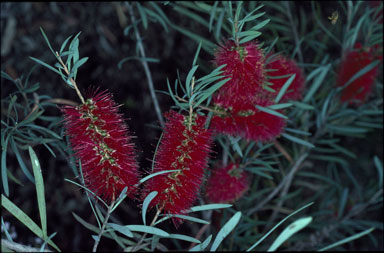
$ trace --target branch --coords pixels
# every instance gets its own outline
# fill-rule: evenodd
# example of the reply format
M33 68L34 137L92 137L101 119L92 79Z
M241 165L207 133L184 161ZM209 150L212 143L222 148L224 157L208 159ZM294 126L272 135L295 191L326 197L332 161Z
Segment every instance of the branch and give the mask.
M112 213L112 210L115 203L115 200L113 200L111 204L108 207L107 213L105 218L103 222L103 224L101 230L99 232L98 236L98 240L95 240L95 241L92 252L96 252L98 245L101 239L101 237L104 232L106 224L107 223L111 213Z
M289 173L275 189L262 201L255 207L251 209L247 212L247 216L249 216L260 209L261 208L273 198L285 185L290 184L292 180L294 175L308 156L308 152L303 153L296 162L291 169Z
M1 239L2 251L4 246L9 249L18 252L41 252L39 248L36 248L28 246L14 242L5 239ZM46 249L44 249L43 252L53 252L53 251Z
M164 128L165 126L164 120L159 106L157 98L155 94L153 82L150 70L147 62L143 60L141 60L142 65L143 65L146 76L147 79L150 92L158 119L160 122L161 127ZM126 1L126 5L130 15L132 24L134 27L137 44L142 58L146 57L141 37L137 27L136 26L135 21L135 17L131 5L127 2Z

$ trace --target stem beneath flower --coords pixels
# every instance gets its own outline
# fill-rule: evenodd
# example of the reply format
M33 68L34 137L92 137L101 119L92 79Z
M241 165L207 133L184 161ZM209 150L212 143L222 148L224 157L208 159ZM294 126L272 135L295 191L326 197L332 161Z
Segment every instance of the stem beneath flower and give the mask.
M152 221L150 225L150 227L152 227L156 221L161 212L163 208L162 207L158 209L155 216ZM139 247L142 243L146 237L147 235L147 233L145 233L137 244L132 250L132 251L136 251L137 247L138 249Z
M188 128L190 132L191 130L192 118L193 110L192 105L193 101L191 101L191 103L189 107L189 123ZM191 97L193 96L193 92L195 80L195 79L194 75L192 78L191 85Z
M107 213L105 218L103 222L103 224L101 230L99 232L98 236L98 240L95 240L95 241L92 252L96 252L98 245L101 239L101 237L104 232L106 224L107 223L111 213L112 213L112 210L115 203L115 200L113 200L111 204L108 207Z
M85 103L85 101L79 90L75 81L72 77L70 80L70 81L76 91L76 92L80 99L83 104ZM58 52L56 52L57 59L58 59L64 70L69 77L70 72L69 74L69 72L66 65L65 65L60 56Z

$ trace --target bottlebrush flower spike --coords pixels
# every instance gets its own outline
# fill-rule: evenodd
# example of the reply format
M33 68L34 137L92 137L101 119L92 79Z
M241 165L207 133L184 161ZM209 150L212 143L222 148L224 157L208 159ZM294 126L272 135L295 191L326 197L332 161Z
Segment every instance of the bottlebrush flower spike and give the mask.
M282 78L272 78L275 77L282 76L290 74L296 74L296 75L293 81L290 85L281 99L280 102L285 102L288 100L297 100L301 98L302 93L304 86L305 81L303 73L300 67L298 67L294 60L285 57L280 55L267 64L267 69L273 69L276 71L268 71L269 82L274 84L270 87L275 90L274 96L275 98L283 86L290 76Z
M128 133L128 128L123 119L121 114L118 113L118 106L112 99L112 95L106 91L100 92L96 91L90 94L85 103L75 107L71 106L66 106L61 108L64 115L65 127L76 157L81 160L82 168L86 187L102 198L107 201L115 200L126 186L128 187L127 193L131 198L136 193L138 180L138 166L136 160L134 146Z
M205 119L196 115L192 118L191 130L189 130L189 117L183 115L171 110L166 115L167 121L158 151L155 157L155 164L153 173L166 170L171 170L175 169L181 171L163 174L153 177L147 181L143 191L143 197L146 198L147 194L153 191L157 191L158 195L151 201L150 206L159 205L165 213L172 214L184 214L191 206L195 200L203 179L204 174L204 170L207 166L208 155L211 150L211 135L210 131L204 128ZM177 218L172 218L176 227L183 221Z
M250 177L249 173L240 168L238 164L230 164L227 166L218 168L212 171L212 173L207 182L206 191L205 189L206 196L211 203L232 203L242 197L246 192L249 189L250 183L249 179Z
M265 80L264 60L264 55L259 47L256 43L252 42L245 43L237 47L233 41L228 41L225 45L217 49L214 61L217 66L227 64L223 69L224 78L232 78L220 88L213 96L213 102L221 105L225 107L230 107L234 100L244 100L248 101L253 99L256 94L266 93L266 90L262 86Z
M355 46L355 50L351 50L345 54L340 65L340 70L338 76L337 82L337 86L342 86L346 84L350 78L356 74L359 71L377 59L382 60L382 56L376 56L374 50L371 48L367 49L363 49L361 43L357 43ZM360 104L364 102L367 98L370 93L379 69L379 65L378 65L358 78L349 85L342 91L341 98L341 102L347 102L350 104Z
M214 115L211 120L210 127L214 132L218 133L227 134L233 136L239 136L248 140L263 141L269 141L280 135L285 125L285 119L259 110L254 106L257 105L264 107L272 105L272 102L259 98L255 98L251 104L245 101L238 101L229 108L225 108L218 105L214 106L216 110L227 113L227 115L223 114L224 115L218 114Z

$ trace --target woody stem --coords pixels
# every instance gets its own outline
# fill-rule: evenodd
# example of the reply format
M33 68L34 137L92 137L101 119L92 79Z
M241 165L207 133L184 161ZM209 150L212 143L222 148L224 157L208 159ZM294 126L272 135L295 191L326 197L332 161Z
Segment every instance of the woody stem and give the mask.
M82 103L83 103L84 105L85 101L82 95L79 90L75 81L73 78L70 78L70 81L74 88ZM58 52L56 52L57 59L58 59L64 70L67 75L69 76L69 74L70 74L68 69L62 60Z
M150 225L150 227L152 227L156 221L161 212L163 208L162 207L158 209L155 216L152 221ZM146 237L147 235L147 233L145 233L137 244L132 250L133 251L135 251L142 243Z
M113 207L115 203L114 199L111 204L108 207L107 213L105 218L103 222L102 228L100 230L97 239L94 244L92 252L96 252L98 245L100 241L101 237L104 232L106 224L107 223L111 213L112 213Z

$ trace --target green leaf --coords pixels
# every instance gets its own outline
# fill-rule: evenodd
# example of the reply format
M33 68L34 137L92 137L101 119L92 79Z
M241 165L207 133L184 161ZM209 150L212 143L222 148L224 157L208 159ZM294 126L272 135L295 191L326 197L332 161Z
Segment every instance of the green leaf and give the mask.
M307 93L303 100L304 104L305 103L309 102L312 97L318 89L323 82L331 66L331 64L328 64L328 65L321 67L318 69L320 73L315 80L314 80ZM309 76L308 75L307 80L309 80Z
M166 170L164 171L160 171L149 175L143 178L139 181L140 184L143 183L149 179L156 176L167 173L176 172L181 171L179 170Z
M288 129L286 126L285 131L301 135L310 136L312 135L312 133L303 131L301 130L289 128Z
M127 236L128 237L129 237L133 238L134 236L133 234L127 226L123 226L118 224L111 223L107 223L108 226L121 233Z
M304 110L312 110L316 109L311 105L308 105L308 104L296 101L291 101L291 103L292 103L297 107Z
M85 227L90 230L96 233L99 233L100 229L93 225L87 222L77 215L76 213L72 212L72 214L77 221Z
M293 103L283 103L281 104L277 104L271 105L266 108L268 108L272 110L278 110L287 108L293 105L291 104Z
M57 57L56 54L52 48L47 36L46 35L41 26L40 29L40 30L49 48L53 54Z
M313 204L315 202L312 202L300 208L286 217L282 220L276 225L259 240L248 249L247 250L247 251L251 251L253 249L258 245L267 237L278 227L283 223L289 218L299 212Z
M264 27L264 26L270 22L270 19L267 19L254 26L249 30L253 30L255 31L259 30ZM266 13L264 12L262 13L261 13L258 15Z
M174 217L186 220L193 222L204 224L210 224L209 222L202 219L197 218L189 216L183 215L171 214L167 214L166 216L156 222L155 225L156 225L164 221Z
M227 208L233 206L230 204L208 204L204 205L191 207L188 213L200 211L212 210L219 209Z
M204 240L201 244L197 245L189 250L190 251L201 251L205 250L205 249L209 244L212 238L212 235L209 235L206 240Z
M37 236L43 239L44 239L42 230L40 228L36 223L19 208L5 196L2 193L1 198L1 205L11 214L15 217L29 229ZM59 248L50 240L48 244L55 248L57 250L61 252Z
M146 198L145 198L143 202L142 213L143 224L146 225L146 215L147 209L151 201L155 198L158 193L157 191L152 191L154 192L149 193Z
M327 127L334 132L339 133L337 134L350 133L365 133L369 130L367 129L350 126L340 126L328 124Z
M261 171L263 170L260 170L265 168L262 167L248 167L243 169L245 169L245 170L255 174L259 175L268 179L271 180L273 179L273 177Z
M297 137L290 135L286 133L282 133L281 135L287 139L300 144L306 146L310 148L314 148L315 146L311 143L307 141L301 139Z
M185 86L186 86L187 94L188 97L191 97L191 81L193 77L193 76L196 71L198 67L197 65L195 66L193 66L191 70L189 72L187 76Z
M344 212L345 207L347 202L349 191L349 189L348 188L344 188L340 201L338 213L338 218L340 219L342 216Z
M38 159L32 147L28 146L28 148L32 164L35 181L36 191L37 195L38 205L41 222L43 235L43 236L44 241L47 237L47 226L46 207L45 198L44 187L44 183L41 170L40 164Z
M250 13L245 17L243 19L239 21L239 23L242 22L248 22L256 19L263 16L267 12L263 12L250 16L252 13L261 7L263 7L263 5L260 6L255 9L255 10ZM259 29L263 27L266 24L262 25L261 25ZM259 30L257 29L251 28L250 30ZM269 21L268 19L268 21L267 24ZM265 22L264 20L263 22ZM258 26L257 24L256 26Z
M6 162L7 144L8 146L9 135L8 135L5 141L5 145L2 148L1 165L1 169L2 183L4 191L7 197L8 195L9 197L9 189L7 171Z
M239 211L232 216L232 217L220 230L217 235L211 247L210 251L216 251L220 244L229 233L233 230L240 220L241 216L241 212Z
M148 20L144 10L143 9L140 3L138 2L136 2L136 5L138 9L139 13L140 16L143 23L144 30L145 29L147 29L148 25Z
M127 228L132 231L142 232L157 235L163 237L168 237L169 235L169 233L168 233L163 230L153 227L142 225L126 225Z
M60 75L62 75L62 73L61 73L56 69L44 62L36 58L30 56L29 58L36 62L36 63L40 64L56 73Z
M272 115L285 119L288 119L288 117L280 113L266 107L258 106L260 105L255 105L255 107L259 110Z
M281 233L273 243L269 249L267 250L270 251L274 251L286 241L293 235L299 231L304 228L312 221L312 217L304 217L306 218L301 218L292 223L287 227Z
M149 9L146 8L144 9L146 13L147 13L159 22L167 33L169 32L168 27L166 23L160 15ZM124 34L128 34L129 29L126 31L124 31Z
M196 51L192 65L193 66L195 66L197 61L198 56L201 48L202 42L203 41L200 41L198 47Z
M220 36L223 23L225 12L225 11L226 10L222 9L218 18L215 29L214 34L216 40L220 40Z
M66 181L76 185L77 186L83 189L92 194L92 196L94 196L96 198L107 207L109 206L102 200L104 199L102 199L97 195L93 192L84 186L81 185L71 180L64 178L64 181Z
M180 234L169 234L167 238L169 238L181 240L187 241L195 243L200 243L202 242L192 237Z
M111 211L111 214L120 204L127 196L127 191L128 187L126 185L121 192L119 196L116 200L116 202L113 207Z
M76 77L78 68L85 63L88 59L88 57L85 57L81 59L76 62L72 68L71 71L70 75L68 76L69 80L72 76L71 75L73 72L73 78L75 81Z
M19 163L20 167L21 168L23 172L30 181L35 184L35 182L34 178L30 172L27 168L22 158L21 157L20 153L14 140L13 135L10 139L10 142L12 149L14 152Z
M323 251L328 250L332 248L336 247L349 242L357 239L367 234L371 233L374 229L375 228L371 228L364 231L349 237L341 240L337 242L323 248L317 251Z
M237 35L240 39L240 37L250 36L254 35L261 34L260 32L256 31L246 31L242 32L238 32Z
M60 56L63 56L62 53L63 52L66 45L72 36L72 35L68 37L63 43L61 47L59 52Z
M220 81L212 86L208 89L204 91L204 93L200 96L199 97L197 102L193 104L193 108L195 108L197 107L210 96L218 89L223 85L229 80L232 78L227 78L225 79Z
M279 103L279 102L284 95L287 90L295 78L296 76L296 74L293 74L290 78L286 80L286 81L280 90L278 94L275 99L275 103Z
M212 27L216 12L218 3L219 3L219 1L215 1L215 2L212 8L211 9L210 13L209 28L209 32L211 32Z
M379 184L378 184L380 189L381 187L382 189L383 183L383 168L382 164L380 160L377 156L374 156L374 163L376 167L378 172Z
M242 1L238 1L240 2L237 2L237 6L235 16L235 20L238 21L239 19L242 8L243 1L242 3Z
M253 35L248 36L240 40L239 43L240 44L248 42L256 38L262 34L261 32L255 32L255 34Z

